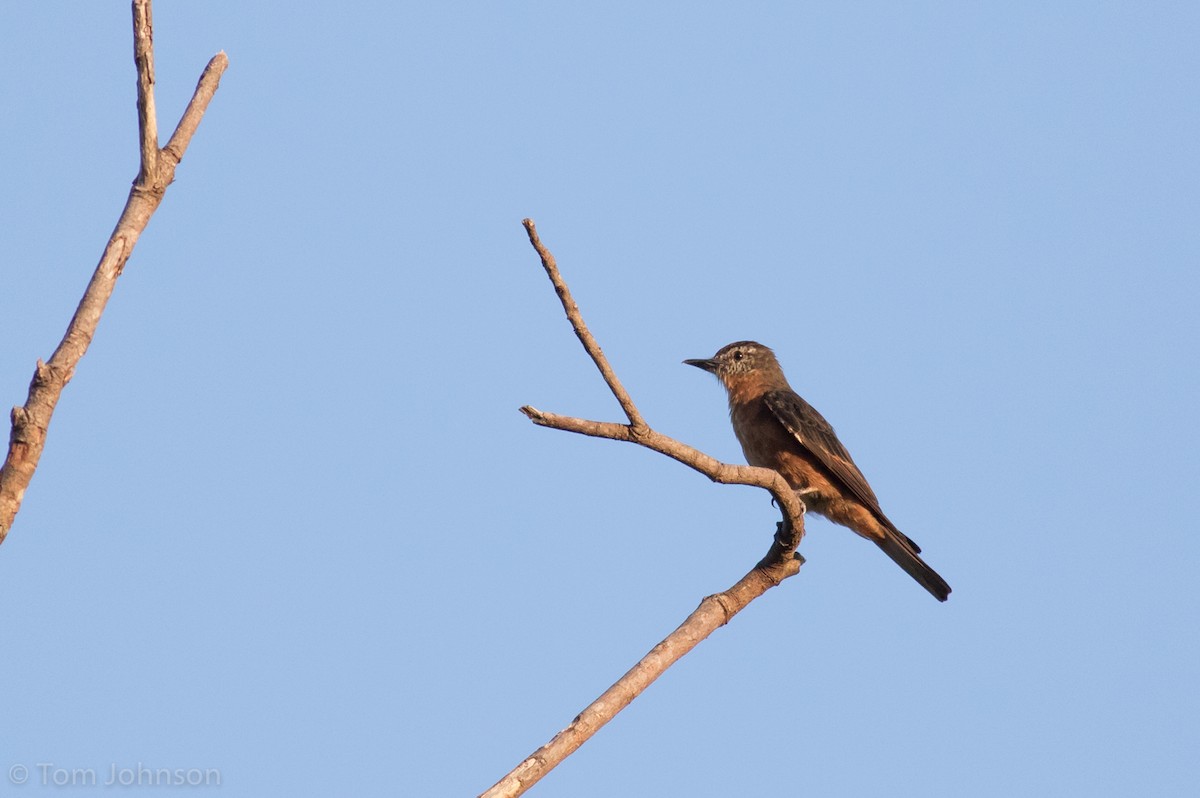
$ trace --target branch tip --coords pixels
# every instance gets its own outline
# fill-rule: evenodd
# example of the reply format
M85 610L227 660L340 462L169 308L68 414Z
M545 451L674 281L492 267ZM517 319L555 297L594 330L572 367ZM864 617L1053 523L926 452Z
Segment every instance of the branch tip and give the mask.
M585 322L580 310L558 268L554 256L541 242L532 219L522 221L532 245L538 254L544 269L550 279L566 315L574 330L577 337L594 363L633 427L644 427L645 423L631 398L623 386Z

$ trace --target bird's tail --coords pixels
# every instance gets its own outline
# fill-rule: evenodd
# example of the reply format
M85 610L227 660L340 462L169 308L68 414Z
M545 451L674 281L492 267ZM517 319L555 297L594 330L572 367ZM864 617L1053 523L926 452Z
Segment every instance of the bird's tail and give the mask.
M888 530L884 538L874 540L886 554L939 601L946 601L951 590L947 582L919 557L920 548L912 541L897 530Z

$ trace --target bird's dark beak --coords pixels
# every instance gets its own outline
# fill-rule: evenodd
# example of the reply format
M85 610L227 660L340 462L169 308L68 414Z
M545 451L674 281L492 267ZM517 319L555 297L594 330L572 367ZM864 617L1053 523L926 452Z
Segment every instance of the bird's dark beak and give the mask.
M712 359L688 359L683 361L684 364L690 365L701 369L711 373L716 374L718 369L718 362Z

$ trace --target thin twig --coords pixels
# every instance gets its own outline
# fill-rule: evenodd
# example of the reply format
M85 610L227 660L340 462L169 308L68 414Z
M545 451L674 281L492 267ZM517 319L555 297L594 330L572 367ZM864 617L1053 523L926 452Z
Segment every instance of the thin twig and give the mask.
M135 56L138 77L137 86L137 107L139 120L140 168L137 182L143 184L150 182L155 171L158 154L157 118L154 94L155 75L154 70L152 9L150 0L134 0L132 7Z
M517 798L566 758L655 681L665 670L757 597L798 571L804 560L796 551L804 532L804 505L780 474L770 469L725 464L693 448L657 432L646 425L592 338L555 264L554 258L538 239L532 220L523 223L556 289L573 328L629 417L630 425L561 416L524 405L520 411L537 425L591 436L635 443L673 458L720 483L756 486L772 492L783 515L767 555L730 589L704 599L696 610L677 628L561 731L483 794L480 798Z
M522 221L530 241L537 252L562 304L568 318L576 334L608 385L634 429L640 431L647 426L633 402L609 364L599 345L586 327L579 309L559 271L554 257L540 241L533 220L528 218Z
M804 515L805 508L795 491L777 471L767 468L726 464L696 449L647 427L639 434L634 434L628 425L582 419L545 412L525 405L519 410L537 425L590 436L635 443L663 454L707 476L715 482L758 487L770 491L785 517L798 518Z
M48 362L38 361L26 403L11 410L12 427L7 455L0 471L0 543L4 540L16 516L44 448L48 426L61 393L93 339L104 308L137 241L160 202L191 137L215 91L229 61L223 52L216 55L204 70L195 93L166 150L157 149L157 125L153 92L154 79L153 64L152 16L150 0L133 0L134 57L137 73L140 167L122 212L91 279L61 341Z
M228 65L228 58L224 51L220 51L210 59L199 79L196 88L190 101L166 146L162 150L163 155L169 156L174 166L180 162L204 114L218 87L221 76Z

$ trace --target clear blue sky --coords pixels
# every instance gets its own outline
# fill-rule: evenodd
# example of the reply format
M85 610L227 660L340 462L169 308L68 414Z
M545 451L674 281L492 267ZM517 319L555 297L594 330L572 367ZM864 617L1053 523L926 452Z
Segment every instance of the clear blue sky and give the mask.
M0 558L0 766L31 769L19 796L52 794L38 765L106 774L114 766L219 769L223 795L465 796L482 791L567 722L710 594L732 585L766 550L777 514L761 491L719 486L649 451L532 427L519 405L613 421L621 414L575 340L519 224L534 217L607 354L653 426L730 462L742 462L717 384L679 362L747 337L773 345L798 390L833 422L893 518L956 589L940 606L873 547L820 519L810 523L804 571L719 630L530 795L1185 796L1200 784L1200 542L1196 523L1200 227L1200 9L1193 3L600 3L159 3L156 9L159 126L170 132L209 56L224 48L231 66L163 204L137 247L89 352L58 408L43 461ZM3 277L0 293L0 405L22 403L36 357L49 357L83 289L136 173L137 145L128 3L7 3L0 15Z

